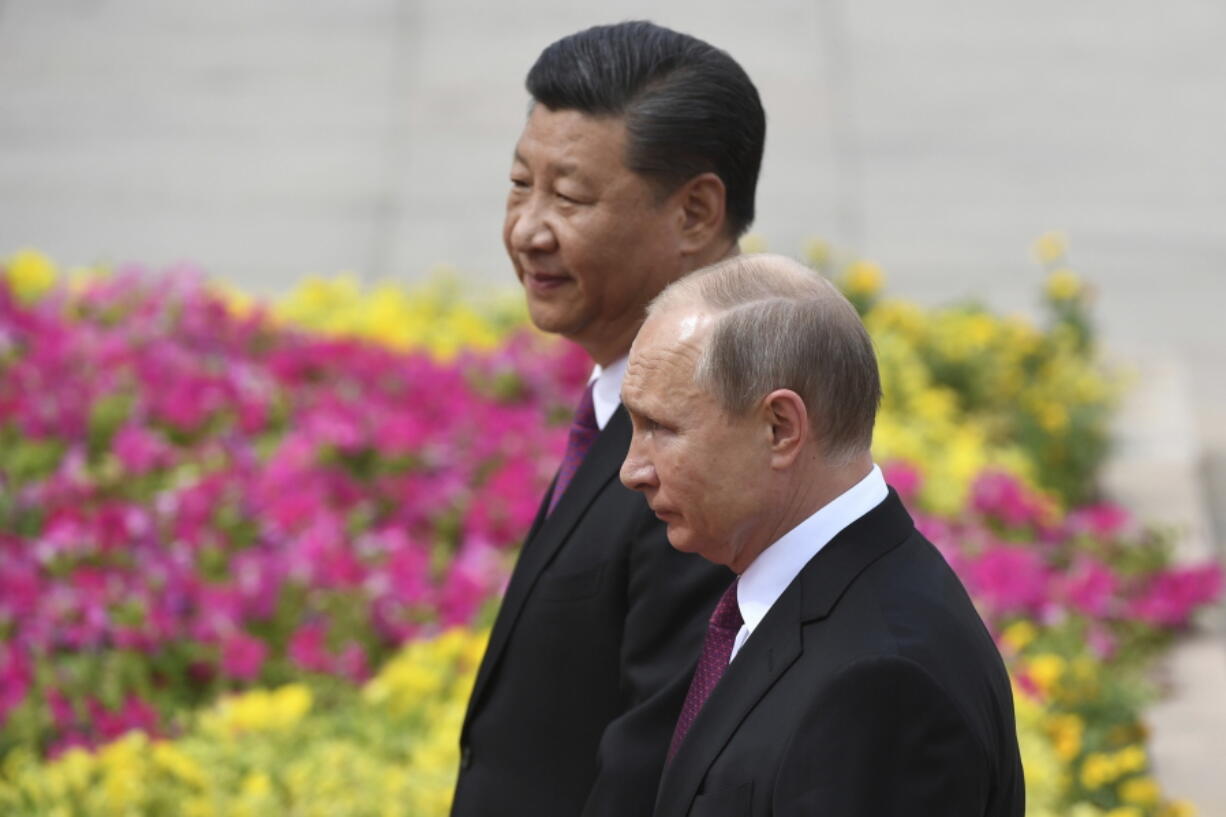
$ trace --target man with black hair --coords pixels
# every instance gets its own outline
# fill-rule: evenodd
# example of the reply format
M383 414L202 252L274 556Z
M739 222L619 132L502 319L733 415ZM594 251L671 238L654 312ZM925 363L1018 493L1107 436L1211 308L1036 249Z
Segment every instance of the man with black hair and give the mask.
M478 674L461 735L461 764L452 817L616 815L650 815L669 744L713 606L731 577L727 570L670 548L660 519L616 478L630 442L631 428L619 395L629 349L651 298L687 273L737 253L737 240L751 222L766 125L756 88L730 55L694 38L642 21L581 30L546 47L526 77L533 104L513 155L504 229L504 242L535 325L580 344L596 365L571 429L566 456L525 541Z

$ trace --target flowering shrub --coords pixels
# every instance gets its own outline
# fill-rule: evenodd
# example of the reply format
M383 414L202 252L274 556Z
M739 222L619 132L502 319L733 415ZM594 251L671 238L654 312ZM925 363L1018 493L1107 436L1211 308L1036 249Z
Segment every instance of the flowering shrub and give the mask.
M875 435L875 452L880 459L898 458L921 464L927 478L921 499L926 506L948 514L961 507L969 483L983 468L1003 468L1054 494L1064 503L1083 503L1095 497L1097 472L1107 452L1108 421L1119 393L1118 377L1108 374L1094 356L1088 317L1089 294L1075 274L1063 266L1064 244L1057 236L1046 236L1035 251L1050 270L1044 300L1050 326L1043 332L1021 317L1000 317L973 303L924 311L910 303L881 298L884 276L876 265L860 260L838 270L820 244L811 253L817 266L835 280L862 314L878 351L885 395Z
M0 811L8 817L42 817L49 814L151 815L182 814L191 817L260 817L277 814L329 817L415 817L447 814L459 758L458 735L475 670L484 649L485 635L453 629L436 638L412 642L357 693L344 694L325 707L318 705L308 685L294 684L227 697L199 713L184 735L170 742L133 731L93 753L75 747L45 765L27 748L9 754L0 776Z
M1171 566L1169 540L1148 531L1138 530L1122 508L1103 503L1061 513L1052 502L1007 474L986 472L973 482L967 507L952 520L919 513L915 522L957 571L997 640L1014 676L1021 745L1027 773L1028 814L1147 817L1185 813L1186 804L1165 801L1152 776L1139 713L1152 696L1142 678L1149 659L1202 608L1221 596L1223 576L1217 564ZM919 476L911 466L896 464L886 467L888 481L905 492L919 491Z
M495 301L475 311L445 282L407 294L387 286L365 293L351 280L313 281L271 306L212 286L187 269L152 283L132 269L61 277L47 258L25 251L0 270L0 747L0 808L6 814L446 814L456 765L456 738L483 637L453 625L480 625L503 587L516 541L527 528L563 444L563 425L589 364L575 348L517 327L523 312ZM886 392L874 455L971 592L1014 673L1031 815L1090 817L1178 817L1187 806L1165 801L1151 778L1139 714L1149 695L1140 675L1147 661L1222 590L1216 566L1171 566L1168 541L1133 526L1123 510L1090 498L1117 386L1095 361L1082 284L1062 266L1062 245L1051 239L1043 252L1052 325L1046 331L972 307L926 311L880 298L882 271L862 261L839 272L839 281L863 313L878 349Z
M356 337L373 340L399 350L425 348L441 359L450 360L466 349L492 350L511 332L523 326L527 315L521 298L504 296L488 299L482 304L474 304L471 297L458 291L455 280L438 276L424 286L409 292L394 284L383 283L365 292L352 275L343 275L331 279L310 278L273 306L272 311L279 320L331 336Z
M279 684L307 675L364 680L395 646L420 633L471 621L501 590L512 548L530 523L563 441L540 421L552 408L565 415L586 372L584 357L567 344L545 344L534 334L518 332L496 350L462 355L450 363L356 339L323 337L278 327L259 309L238 316L197 279L181 274L156 285L120 270L73 295L59 290L32 302L0 287L0 627L0 750L18 744L61 749L113 738L132 726L163 733L173 712L249 684Z

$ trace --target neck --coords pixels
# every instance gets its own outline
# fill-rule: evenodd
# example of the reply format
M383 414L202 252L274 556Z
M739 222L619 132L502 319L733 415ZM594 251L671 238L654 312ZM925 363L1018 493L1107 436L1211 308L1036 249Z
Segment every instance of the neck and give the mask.
M760 526L756 532L755 545L745 548L730 567L739 575L764 551L791 530L859 483L871 472L873 465L870 452L866 452L843 464L832 465L819 455L812 456L808 464L798 463L800 470L786 477L787 481L778 495L782 497L769 522Z

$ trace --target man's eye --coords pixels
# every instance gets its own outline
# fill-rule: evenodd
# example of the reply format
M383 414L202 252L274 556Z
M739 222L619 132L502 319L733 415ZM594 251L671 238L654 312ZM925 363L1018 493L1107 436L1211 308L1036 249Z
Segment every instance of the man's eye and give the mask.
M513 188L521 190L526 190L530 186L528 181L521 178L516 178L512 177L510 181Z

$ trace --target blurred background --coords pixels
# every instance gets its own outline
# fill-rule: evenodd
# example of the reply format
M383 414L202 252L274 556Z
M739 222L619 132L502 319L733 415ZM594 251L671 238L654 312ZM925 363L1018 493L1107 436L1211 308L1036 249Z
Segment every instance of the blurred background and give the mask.
M0 0L0 251L35 245L65 265L138 260L154 267L187 259L248 290L276 294L309 274L353 270L368 280L417 278L444 264L476 284L511 283L498 236L510 153L525 114L524 73L544 44L585 25L643 16L695 34L730 50L758 84L770 119L755 231L775 250L795 254L814 236L883 264L896 293L930 304L972 294L1006 310L1032 308L1038 271L1027 250L1037 234L1056 228L1071 237L1071 263L1101 289L1097 315L1107 344L1175 356L1186 370L1199 432L1217 450L1226 445L1226 384L1221 359L1226 330L1218 315L1226 250L1226 105L1226 8L1211 0L1053 2L1026 3L775 0L717 11L697 2L415 2L388 0L167 3L150 0Z
M1035 2L774 0L719 9L700 2L474 2L470 0L168 3L155 0L0 0L0 254L35 246L66 266L138 261L154 269L187 260L251 293L282 294L307 275L353 270L364 280L415 281L444 265L475 291L513 285L499 236L510 153L527 110L522 77L541 48L560 36L595 23L642 17L706 38L740 60L761 91L769 122L755 233L771 250L798 255L817 237L848 257L870 258L883 266L892 293L926 305L973 297L1003 311L1034 310L1043 272L1031 253L1035 236L1056 229L1069 237L1068 261L1096 290L1095 314L1104 348L1134 370L1134 395L1119 415L1119 447L1105 479L1132 509L1180 527L1191 554L1219 553L1226 522L1226 280L1226 6L1214 0ZM1153 750L1176 757L1164 770L1170 786L1201 804L1205 814L1226 813L1226 794L1213 773L1212 731L1226 726L1226 641L1219 629L1175 654L1184 696L1162 712Z

